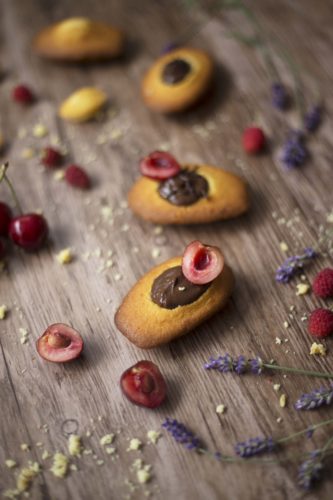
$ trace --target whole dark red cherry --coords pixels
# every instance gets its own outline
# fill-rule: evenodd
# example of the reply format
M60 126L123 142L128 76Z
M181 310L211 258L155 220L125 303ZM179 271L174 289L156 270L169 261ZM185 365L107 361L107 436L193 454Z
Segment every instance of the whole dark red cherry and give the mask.
M166 394L166 385L163 377L157 365L149 361L144 360L137 363L128 369L122 374L120 382L121 388L125 395L132 403L149 408L154 408L160 406L164 401Z
M8 205L3 202L0 202L0 236L7 236L8 234L8 230L10 221L12 217L12 214L10 209Z
M41 215L34 213L20 215L12 219L9 226L9 235L12 241L18 246L26 250L31 251L39 249L46 239L48 232L48 226L45 218Z

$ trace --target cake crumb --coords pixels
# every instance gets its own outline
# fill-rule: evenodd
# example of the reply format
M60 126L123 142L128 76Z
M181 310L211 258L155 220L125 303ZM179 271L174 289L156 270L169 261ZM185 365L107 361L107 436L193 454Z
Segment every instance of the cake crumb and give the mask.
M80 456L82 451L82 448L81 437L75 434L71 434L69 437L68 442L68 450L70 455L73 456Z
M278 392L280 390L281 386L282 385L277 383L273 385L273 387L274 391Z
M116 448L114 447L106 447L105 450L106 453L110 455L111 455L115 454L116 450Z
M62 250L56 255L56 257L57 261L61 264L64 265L69 263L72 262L73 258L73 254L71 248L66 248Z
M112 443L114 439L114 435L115 434L111 433L103 436L100 440L100 444L103 446L112 444Z
M289 324L287 321L284 321L283 325L285 329L286 327L286 329L289 328L290 325Z
M216 413L219 414L223 414L225 412L226 408L224 404L219 404L216 408Z
M23 451L29 451L30 449L29 445L25 443L23 443L20 445L20 449Z
M275 344L280 345L282 344L282 342L281 338L277 337L275 339Z
M296 285L296 294L297 296L306 295L310 290L310 285L305 283L301 283Z
M127 450L128 451L135 451L140 449L142 445L142 443L139 439L135 438L134 438L130 440L129 447Z
M286 242L282 241L281 241L279 245L282 252L286 253L289 249L289 248Z
M311 346L310 351L310 355L318 355L325 356L327 351L326 346L322 345L324 344L314 342Z
M57 170L54 174L54 176L53 176L56 181L62 181L65 177L65 171L63 170Z
M33 127L33 131L32 132L34 137L38 138L42 138L46 136L48 134L48 130L47 129L43 124L39 123Z
M157 431L153 430L149 430L147 433L147 437L150 442L156 445L158 441L161 436L161 433Z
M286 394L281 394L279 401L279 404L281 408L285 408L287 403L287 398Z
M59 478L64 478L66 475L68 471L69 461L67 457L63 454L58 452L53 456L53 462L52 466L50 470L53 474L55 476Z
M5 463L6 467L10 468L11 469L17 467L17 462L11 459L7 459L6 461L5 459Z
M137 477L138 481L140 484L144 484L148 482L151 478L151 474L150 471L143 468L144 469L139 469L137 472Z
M32 463L27 467L22 468L17 478L16 484L17 490L21 493L27 491L30 487L33 480L38 474L40 472L40 468L39 463L35 462L33 463Z
M0 306L0 320L4 320L6 317L8 311L8 307L4 304Z

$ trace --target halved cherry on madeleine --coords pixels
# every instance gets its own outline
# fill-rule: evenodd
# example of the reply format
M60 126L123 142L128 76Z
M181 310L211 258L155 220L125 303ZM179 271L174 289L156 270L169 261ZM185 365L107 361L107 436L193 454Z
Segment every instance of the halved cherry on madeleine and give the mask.
M218 247L211 246L202 244L200 241L196 240L188 245L183 255L182 266L182 270L185 277L192 283L200 285L209 283L212 281L221 273L224 266L224 258L222 253Z
M144 360L137 363L125 371L122 375L120 381L120 385L123 393L132 403L149 408L154 408L160 406L166 398L166 384L162 375L157 365L149 361Z
M81 335L74 328L62 323L57 323L49 326L43 334L37 341L37 350L40 356L46 360L57 363L62 363L71 361L77 358L81 354L84 345Z

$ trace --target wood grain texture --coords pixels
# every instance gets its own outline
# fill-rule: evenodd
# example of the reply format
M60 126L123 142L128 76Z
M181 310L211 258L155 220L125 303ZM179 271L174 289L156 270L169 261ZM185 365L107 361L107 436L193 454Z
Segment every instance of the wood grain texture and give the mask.
M43 470L30 491L33 499L90 500L121 499L130 493L126 478L137 481L129 466L137 456L153 465L153 482L132 492L132 498L145 498L145 490L152 490L154 498L225 500L251 499L298 500L305 496L296 486L294 466L224 465L186 451L163 435L157 446L145 445L142 452L127 452L128 438L137 437L146 442L146 430L158 429L165 416L172 416L189 425L212 448L231 453L234 442L259 435L284 435L331 416L329 408L318 413L296 413L291 406L299 394L321 383L294 376L235 377L203 372L202 365L209 356L225 352L274 358L281 364L332 370L332 354L316 360L308 355L311 342L300 316L320 303L313 296L295 297L295 284L279 287L274 281L274 271L284 258L278 243L285 240L292 253L316 243L319 229L332 205L332 141L331 132L333 67L330 63L333 42L330 2L251 1L265 30L282 42L304 69L304 84L310 104L318 87L327 109L325 122L310 143L312 156L305 168L286 174L277 163L278 147L295 118L293 111L282 115L269 106L269 79L259 56L227 37L227 27L241 25L240 16L220 16L210 20L205 12L194 14L170 2L81 0L80 4L69 0L1 0L0 5L0 60L3 72L0 88L0 125L10 145L6 153L19 194L26 209L42 208L50 224L52 242L45 250L31 256L15 250L9 258L8 273L0 275L0 302L10 306L8 318L0 323L0 399L1 403L0 492L14 485L14 476L4 465L5 458L15 458L22 466L29 458L42 462ZM120 335L113 324L114 313L130 286L155 264L182 252L185 243L197 238L222 247L237 277L236 290L227 309L191 334L164 347L143 353ZM206 226L166 228L161 236L154 234L154 227L133 217L122 205L136 176L139 157L166 143L181 161L215 163L243 176L250 185L252 210L240 219ZM183 34L197 21L202 24L190 42L211 52L219 65L216 94L198 109L176 119L152 114L141 102L139 91L141 77L165 43ZM73 66L47 63L32 55L29 45L33 35L47 24L75 13L114 22L127 32L131 41L130 57L119 63ZM122 372L143 357L159 364L169 383L169 399L163 408L151 412L132 406L122 396L117 383ZM94 180L94 188L88 196L70 189L40 169L38 157L27 160L20 155L27 146L37 150L49 143L51 135L58 135L68 149L68 159L88 168ZM55 116L58 104L80 85L96 85L107 92L118 111L116 117L80 126L64 123ZM84 355L78 362L64 366L48 364L37 356L34 343L48 325L57 321L71 324L83 334L86 346ZM60 428L66 418L78 419L80 435L94 428L92 438L84 438L84 445L106 461L100 468L89 454L76 461L79 469L62 481L49 474L50 461L41 460L42 450L34 444L41 441L50 452L66 450L66 440ZM270 153L253 159L245 156L240 147L240 133L255 116L271 136ZM14 84L23 80L33 87L40 99L33 107L23 110L8 98ZM121 430L115 442L120 458L112 462L99 445L99 436ZM77 258L71 265L61 267L53 258L60 249L71 246ZM328 430L316 434L315 442L292 446L295 451L319 446L330 435ZM271 382L280 382L289 402L287 409L281 409ZM331 499L332 479L328 479L317 492L305 498ZM50 135L40 140L31 135L35 123L44 123ZM102 205L112 205L115 214L112 226L101 215ZM99 273L108 251L113 250L114 267ZM321 259L305 273L311 279L319 268L332 260ZM20 344L19 327L27 328L30 334L27 345ZM228 407L226 414L219 417L214 410L222 402ZM281 63L284 82L291 83L290 71ZM31 444L31 452L20 451L21 442ZM154 246L162 251L157 260L152 257ZM7 199L5 188L0 185L0 199ZM276 346L275 337L290 341ZM86 261L83 256L88 250L94 254ZM290 327L285 331L283 322L288 320ZM47 423L49 432L39 428ZM296 311L289 317L292 304Z

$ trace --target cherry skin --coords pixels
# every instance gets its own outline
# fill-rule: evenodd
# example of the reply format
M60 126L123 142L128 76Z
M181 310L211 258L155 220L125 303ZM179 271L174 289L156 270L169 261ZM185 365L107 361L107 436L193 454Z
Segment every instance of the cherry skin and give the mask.
M9 235L12 241L18 246L26 250L31 251L37 250L43 245L48 233L48 226L45 218L41 215L34 213L21 215L12 219L9 226Z
M69 326L62 323L55 323L57 324L50 325L43 334L37 341L36 345L39 355L45 360L57 363L62 363L74 360L81 354L84 344L81 335L76 330Z
M176 175L180 172L181 168L179 164L176 160L171 154L164 152L158 151L154 151L140 161L140 170L143 175L152 179L157 180L162 180L167 179Z
M200 241L196 240L189 244L186 248L183 256L182 265L182 271L184 275L191 283L198 284L206 284L212 281L222 272L224 265L224 258L222 253L219 248L202 244Z
M2 202L0 202L0 236L7 236L8 234L8 230L10 221L12 217L12 214L10 209L8 205Z
M128 369L122 374L120 382L121 388L124 394L132 403L149 408L154 408L160 406L163 402L166 396L166 385L163 377L158 367L152 362L143 360L137 363Z

